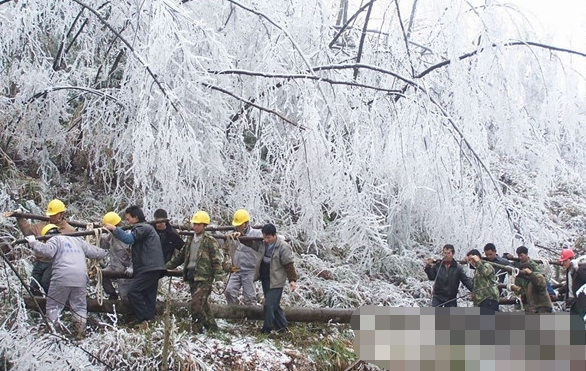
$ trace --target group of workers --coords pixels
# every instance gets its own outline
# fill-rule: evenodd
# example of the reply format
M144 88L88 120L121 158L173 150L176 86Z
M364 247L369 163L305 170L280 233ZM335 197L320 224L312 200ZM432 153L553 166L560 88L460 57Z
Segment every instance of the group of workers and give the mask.
M527 247L519 246L516 250L518 260L508 253L499 258L494 244L490 243L484 246L485 257L476 249L470 250L466 256L466 261L474 272L473 280L468 276L462 267L454 258L455 249L453 245L447 244L442 249L443 258L438 262L430 258L426 259L424 270L429 280L434 281L431 306L436 307L456 307L460 284L464 285L470 292L473 305L479 307L499 311L499 297L502 289L498 287L498 283L503 283L507 273L516 272L513 282L507 287L515 293L521 296L524 303L526 312L541 313L553 313L552 299L556 300L558 296L548 282L540 265L529 257ZM559 261L564 268L566 275L565 284L558 289L558 293L565 296L565 305L567 310L582 317L586 314L586 264L580 264L572 250L563 248Z
M288 280L291 291L296 289L297 276L291 247L277 232L273 224L265 224L260 230L252 228L248 211L240 209L234 213L232 224L235 231L228 234L222 249L215 237L206 229L211 220L209 214L202 210L197 211L190 220L193 232L185 241L170 224L166 211L160 208L154 212L154 222L148 224L142 210L137 205L125 208L124 215L128 228L121 228L122 218L116 212L109 212L102 217L102 227L109 232L102 235L97 248L81 238L66 235L77 231L65 219L66 206L62 201L55 199L48 203L46 214L50 220L32 224L25 218L17 217L17 223L36 256L30 286L35 294L46 293L46 315L50 324L56 327L61 312L67 303L73 314L74 335L78 338L85 338L87 310L86 300L88 277L86 259L108 259L109 263L103 270L121 274L126 278L103 279L104 290L110 298L128 300L137 327L144 328L155 317L158 282L168 270L183 265L183 279L190 285L192 330L197 333L205 329L216 330L217 325L207 302L214 280L223 280L226 274L230 274L225 293L227 304L239 305L240 289L245 306L257 304L255 282L260 279L264 297L262 333L287 331L287 322L280 304L283 290ZM43 243L35 236L50 237ZM5 216L15 214L9 211Z

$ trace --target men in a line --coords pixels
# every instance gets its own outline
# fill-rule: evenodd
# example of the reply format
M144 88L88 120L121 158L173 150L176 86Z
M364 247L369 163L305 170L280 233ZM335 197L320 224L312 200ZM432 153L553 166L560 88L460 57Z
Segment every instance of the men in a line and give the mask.
M496 251L496 247L493 243L489 243L484 246L484 251L487 261L494 263L501 264L499 265L509 266L510 264L509 260L499 256ZM500 268L496 268L495 271L496 276L499 283L504 283L506 277L507 271ZM499 288L499 294L503 290Z
M26 240L35 252L40 255L52 260L52 267L51 284L48 292L46 306L46 315L51 324L55 325L65 304L68 303L73 313L75 335L79 340L85 336L87 311L86 294L88 279L86 263L86 258L95 259L101 259L106 255L106 251L91 245L80 238L59 235L59 228L52 224L47 224L42 231L41 235L55 235L44 243L37 241L34 235L26 236Z
M586 289L584 286L586 283L586 264L579 264L574 259L575 256L573 251L569 249L563 249L560 258L560 262L566 271L566 281L564 286L559 289L560 294L565 292L565 298L566 310L569 309L570 313L578 315L582 317L586 314L586 294L582 291Z
M474 306L492 309L495 311L499 311L499 303L498 301L499 295L495 273L494 269L490 263L483 262L479 251L475 249L468 252L467 257L468 262L475 271L473 283L472 299Z
M153 319L156 313L156 300L158 281L166 270L163 254L159 238L154 228L146 222L143 211L137 206L133 205L125 209L125 220L132 228L127 232L111 224L104 224L105 228L112 232L115 237L124 243L131 245L133 270L134 277L129 287L128 296L129 303L137 323L143 327L147 325L149 320Z
M49 224L56 225L61 233L72 233L76 231L64 218L65 211L67 210L64 203L58 199L54 199L48 203L46 213L49 218L49 222L43 221L32 224L26 219L21 217L17 218L17 224L24 236L32 235L39 236L45 226ZM41 295L39 284L43 289L45 293L48 293L51 277L51 260L44 256L37 254L35 262L33 266L30 288L35 295Z
M245 209L239 209L234 214L232 224L237 231L231 235L234 239L233 241L226 240L230 250L233 264L239 270L231 274L225 293L225 296L228 304L235 305L239 304L239 299L240 289L242 289L243 301L243 305L254 305L256 302L256 290L254 284L254 277L257 252L261 244L261 241L238 241L239 236L256 237L262 237L261 231L251 228L250 224L250 215Z
M434 281L432 299L432 307L457 307L457 302L456 300L460 283L461 283L472 292L473 290L473 284L471 280L465 273L463 269L453 258L455 251L454 246L450 244L446 244L442 249L443 259L435 265L433 259L427 258L424 270L429 278L427 279Z
M283 289L288 279L291 291L296 289L297 274L295 270L293 253L289 244L282 238L277 236L276 227L272 224L267 224L262 227L263 243L259 249L255 266L255 280L260 279L262 284L263 293L265 298L263 310L264 314L264 319L263 326L261 330L262 333L269 333L274 329L278 332L287 331L287 322L280 304Z
M155 228L160 240L163 252L165 263L169 262L172 258L176 250L180 251L184 244L183 240L174 228L172 228L168 220L168 216L166 210L162 209L157 209L154 214Z
M208 299L211 292L214 279L222 274L222 262L223 256L216 240L210 233L205 231L206 226L210 223L210 217L208 213L200 210L194 214L191 220L194 233L193 237L189 239L179 254L166 264L168 269L175 269L178 265L183 264L183 279L189 283L191 298L192 328L195 333L201 332L204 327L210 330L216 330L218 328L208 303Z
M130 245L124 243L116 238L111 234L103 234L101 238L100 245L102 248L108 250L109 256L109 263L107 267L103 269L103 272L123 273L130 278L133 272L131 253ZM104 277L103 282L104 291L108 294L110 300L117 300L119 297L112 283L117 281L118 291L122 300L127 300L131 280L127 278L120 278L114 280L110 278ZM120 216L114 212L109 212L102 217L102 225L109 224L118 227L121 221Z
M524 292L526 296L527 303L525 307L525 312L538 313L549 313L553 312L553 306L548 292L546 286L546 280L543 274L532 271L533 265L527 261L519 265L520 270L519 275L524 276L527 283L525 289L523 289L516 284L511 286L512 290L517 293Z

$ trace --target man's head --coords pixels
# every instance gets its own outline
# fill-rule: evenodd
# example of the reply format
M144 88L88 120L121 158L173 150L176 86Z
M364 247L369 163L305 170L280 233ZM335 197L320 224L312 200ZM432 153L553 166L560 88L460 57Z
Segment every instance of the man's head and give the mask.
M496 257L496 248L494 244L493 243L489 243L484 246L484 251L486 258L490 261L494 261Z
M455 253L455 251L454 246L450 244L447 244L443 246L442 250L443 260L449 262L451 262Z
M60 232L58 226L50 223L46 225L45 225L42 230L41 233L42 236L49 235L59 234Z
M561 263L563 267L567 269L571 267L572 263L572 259L574 259L575 255L573 251L569 249L563 249L560 258L560 263Z
M210 222L210 217L208 213L204 211L200 210L193 215L193 216L191 220L193 230L196 235L200 235L205 232L206 225L207 226Z
M244 232L247 228L249 224L250 216L247 210L243 209L238 209L234 214L232 224L238 232Z
M121 222L121 218L117 213L113 212L109 212L105 214L102 219L102 224L110 224L116 226Z
M521 262L525 262L528 261L529 257L528 256L528 251L527 247L523 246L519 246L516 250L517 255Z
M65 204L59 199L54 199L48 203L47 207L46 214L49 218L49 223L54 224L58 224L62 221L64 213L66 210Z
M276 228L273 224L269 223L264 225L261 231L262 231L263 237L263 242L268 245L272 244L273 243L277 240L277 235Z
M140 222L145 222L146 220L143 212L138 206L134 205L132 205L125 210L125 217L126 221L129 225L133 225Z
M162 231L166 229L168 220L168 216L166 210L162 209L158 209L154 212L154 216L155 226L157 230Z
M467 257L468 263L475 267L478 260L480 260L481 256L480 252L476 249L472 249L467 253Z

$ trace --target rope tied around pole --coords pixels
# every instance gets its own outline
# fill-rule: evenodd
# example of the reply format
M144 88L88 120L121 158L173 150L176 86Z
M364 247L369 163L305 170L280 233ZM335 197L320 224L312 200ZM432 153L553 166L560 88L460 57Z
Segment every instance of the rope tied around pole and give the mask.
M96 297L100 306L103 304L104 297L103 280L103 276L101 267L98 259L88 259L88 264L89 266L88 271L90 276L94 276L96 279ZM102 235L102 228L94 228L93 223L88 223L86 229L93 232L93 235L87 235L85 238L87 242L91 244L92 237L95 239L93 244L98 247L100 243Z

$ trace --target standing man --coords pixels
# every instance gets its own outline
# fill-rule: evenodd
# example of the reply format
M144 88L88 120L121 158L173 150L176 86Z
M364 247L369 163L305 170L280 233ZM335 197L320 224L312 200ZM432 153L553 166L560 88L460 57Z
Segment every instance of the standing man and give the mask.
M524 246L519 246L516 251L519 261L513 261L512 265L517 268L521 269L521 266L529 267L531 271L537 274L544 274L542 267L528 256L528 248ZM519 291L522 295L526 291L529 283L528 276L526 275L518 275L515 280L515 285L521 288ZM504 256L509 260L513 260L513 256L507 252ZM548 285L546 281L546 289Z
M108 250L109 254L109 263L107 267L103 269L103 272L107 272L124 273L126 276L131 277L133 273L131 250L130 246L117 239L111 234L103 234L100 243L101 248ZM117 282L119 294L122 300L127 300L129 287L131 282L129 278L119 278L115 280L104 277L103 282L104 291L108 294L110 300L118 300L118 294L112 283ZM117 227L121 223L121 218L116 212L109 212L102 217L102 225L110 224Z
M236 230L230 237L234 237L233 244L230 248L233 264L238 271L233 272L226 287L225 296L228 304L233 305L238 305L240 290L242 287L243 301L243 305L254 305L256 302L256 290L254 284L254 280L256 260L256 255L262 241L250 241L242 242L237 239L241 236L254 237L262 237L261 231L251 228L250 223L250 215L245 209L239 209L234 214L232 224ZM230 243L227 238L226 243Z
M546 280L543 274L532 271L533 266L530 262L520 263L519 269L520 268L519 274L525 277L527 283L525 289L523 289L516 284L511 286L512 290L518 293L524 291L526 297L527 303L524 311L531 313L549 313L553 312L553 305L546 287Z
M454 246L450 244L446 244L442 249L443 259L434 265L432 258L427 258L424 270L429 278L427 279L434 281L432 299L432 307L457 307L457 303L456 299L460 283L461 283L472 292L473 286L471 279L465 273L463 269L453 258L455 251Z
M586 265L580 264L574 260L575 255L573 251L569 249L563 249L560 258L560 262L566 271L566 280L565 285L558 291L561 293L565 293L566 310L570 308L570 313L583 317L586 311L586 294L582 293L578 293L579 289L586 284Z
M280 304L282 293L287 279L289 283L291 291L295 291L296 287L297 275L294 265L294 258L290 245L282 238L277 236L276 227L272 224L265 224L262 229L263 243L259 249L255 266L255 280L261 280L264 297L264 319L263 326L261 330L262 333L270 333L274 326L277 332L283 332L287 331L287 322Z
M49 218L49 222L43 221L32 224L26 219L21 217L17 218L17 224L19 228L25 236L32 235L38 236L41 235L43 228L49 224L56 225L61 233L74 233L76 230L65 220L64 216L66 209L65 205L60 199L54 199L47 204L46 214ZM42 295L39 285L43 288L44 292L48 293L51 277L51 260L43 256L37 254L35 262L33 266L31 281L30 286L34 295Z
M206 226L210 223L210 217L208 213L200 210L195 213L191 220L194 236L188 240L181 252L172 259L167 265L167 269L175 269L178 265L183 264L183 280L189 283L191 298L191 307L193 330L194 334L202 331L204 327L213 331L219 329L208 304L208 299L211 292L214 279L222 274L222 264L223 255L216 240L210 233L205 231Z
M162 209L157 209L154 214L155 228L160 240L163 252L165 264L172 259L176 249L179 252L185 243L176 230L172 228L168 220L168 216L166 210Z
M51 284L48 292L46 306L46 314L49 321L54 327L64 306L68 302L73 314L75 336L79 339L85 338L87 310L86 296L88 277L86 263L86 258L95 259L101 259L106 255L106 251L91 245L80 238L59 235L58 225L48 224L42 230L41 235L55 235L44 243L37 241L34 235L26 236L26 240L36 253L53 261L52 266Z
M475 271L473 282L474 291L472 291L472 300L475 307L488 308L499 312L499 304L498 300L499 296L497 281L494 269L491 264L482 261L480 253L476 248L468 252L467 257L468 262Z
M153 227L146 222L143 211L137 206L133 205L125 210L125 220L131 227L129 233L111 224L104 224L105 228L109 230L118 240L131 245L133 269L134 277L130 285L128 293L128 299L137 323L146 326L149 320L153 319L156 313L156 298L159 278L163 275L166 269L159 237Z
M484 246L484 251L487 261L495 263L506 266L509 266L510 264L509 260L499 256L496 251L496 247L493 243L489 243ZM506 277L507 271L500 268L497 268L495 272L497 279L498 283L504 283ZM499 294L501 290L503 290L499 289Z

